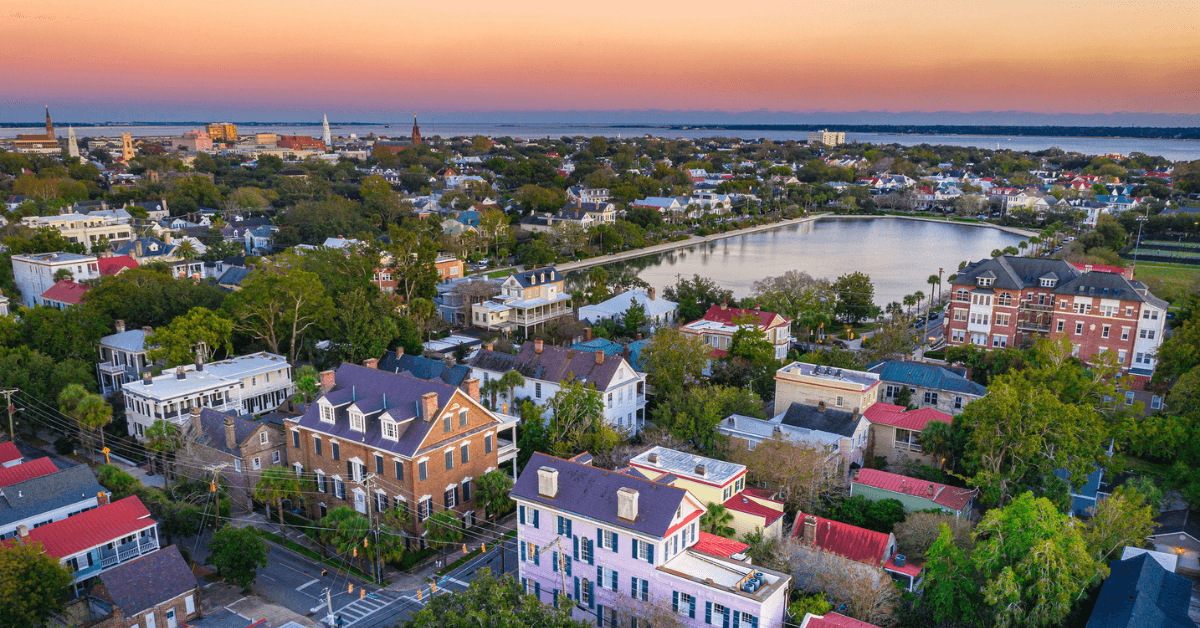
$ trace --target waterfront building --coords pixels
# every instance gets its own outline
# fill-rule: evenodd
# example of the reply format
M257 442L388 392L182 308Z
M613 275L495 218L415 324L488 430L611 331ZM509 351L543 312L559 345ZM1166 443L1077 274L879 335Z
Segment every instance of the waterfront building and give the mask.
M551 266L512 274L501 284L500 294L480 303L472 304L472 325L486 329L518 334L522 337L528 337L536 330L544 327L547 322L555 318L571 315L570 296L564 289L564 278Z
M221 123L210 123L206 125L206 132L213 141L228 142L235 142L238 138L237 125L226 122Z
M45 134L18 134L13 143L14 150L19 153L38 154L44 154L51 155L60 153L61 148L56 137L50 114L47 105L45 116Z
M831 147L845 144L846 139L844 132L833 132L826 130L808 132L807 137L807 143L810 145L818 144Z
M1149 379L1157 363L1156 353L1164 338L1168 303L1152 294L1145 285L1120 274L1095 270L1083 272L1063 260L1005 256L973 262L962 269L951 283L954 290L944 318L945 334L949 346L973 345L989 350L1018 345L1027 340L1068 337L1073 349L1073 355L1086 362L1103 352L1114 352L1122 368L1131 375Z
M42 295L59 281L59 274L63 273L73 280L82 281L99 277L100 272L97 258L93 256L62 252L13 255L11 258L14 282L21 293L22 304L27 307L46 304L40 299Z
M792 576L750 564L739 551L746 547L699 531L699 521L706 509L704 504L687 490L632 473L613 472L591 466L588 453L567 460L535 452L509 494L518 504L517 534L519 579L526 593L549 605L567 604L574 618L608 626L637 625L635 620L667 611L686 628L725 626L741 628L778 627L783 623Z
M792 321L778 314L754 309L729 308L725 303L712 305L702 318L688 323L680 328L681 333L700 337L711 347L713 359L724 357L732 343L733 335L744 325L752 326L762 333L765 340L773 346L775 358L782 361L786 358L790 339L790 325Z

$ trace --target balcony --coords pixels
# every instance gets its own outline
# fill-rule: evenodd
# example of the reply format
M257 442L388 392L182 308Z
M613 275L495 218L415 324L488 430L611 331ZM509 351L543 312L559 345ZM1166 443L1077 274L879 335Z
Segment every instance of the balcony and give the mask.
M1017 329L1021 331L1028 331L1040 333L1049 333L1051 329L1051 321L1032 321L1018 320L1016 324Z
M526 315L516 314L510 317L509 322L518 325L532 325L542 323L558 317L570 314L571 309L564 307L562 308L555 308L542 313Z
M1054 311L1054 303L1044 304L1040 304L1029 301L1020 301L1020 309L1044 312L1050 312Z
M101 363L99 366L100 371L105 374L112 375L119 375L126 372L126 365L110 363Z
M518 449L516 443L513 441L501 438L497 438L497 452L498 462L502 463L512 459L516 456Z

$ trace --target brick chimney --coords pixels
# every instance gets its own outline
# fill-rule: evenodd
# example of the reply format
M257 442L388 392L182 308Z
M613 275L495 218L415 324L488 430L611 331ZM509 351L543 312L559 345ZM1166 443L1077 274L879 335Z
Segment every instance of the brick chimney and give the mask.
M429 392L422 395L420 403L421 418L426 421L430 421L435 418L439 405L438 400L438 396L436 392Z
M636 340L639 341L643 340L643 335L642 333L638 333L636 336Z
M154 333L154 329L153 328L148 326L145 326L141 328L144 333L144 334L149 335Z
M585 336L585 342L592 340L592 330L589 326L589 328L585 328L584 332Z
M819 401L817 407L817 411L822 413L825 412L826 408L825 402L822 400L823 401Z
M97 501L99 506L107 505L109 502L109 494L104 490L98 492L97 497Z
M23 538L28 537L29 530L26 525L18 525L17 528L17 535Z
M235 427L234 418L230 416L226 416L224 419L224 427L226 448L230 450L236 450L237 444L235 433Z
M194 407L190 409L189 424L193 430L198 432L201 428L201 418L200 420L201 411L201 407Z
M121 319L117 319L115 322L115 327L116 333L122 333L126 331L125 325L125 321Z
M815 546L816 542L818 523L817 517L810 515L806 515L803 522L802 542L809 545Z
M595 352L595 363L598 365L603 365L605 357L605 352L598 348Z
M484 349L490 352L494 350L494 342L490 341L484 344Z
M395 355L397 359L398 359L404 356L405 352L403 346L397 346L395 350Z
M721 310L726 310L727 308L727 302L722 301L721 306L720 305Z
M377 369L377 365L379 360L375 358L370 358L363 360L362 365L367 368L373 369Z
M656 298L656 288L652 286L647 288L646 292L649 300L653 302Z
M465 392L475 401L480 401L480 379L472 377L464 381L463 384Z
M332 370L321 371L319 375L321 393L326 393L334 387L335 383L335 376L336 372Z
M543 351L544 347L544 341L541 339L534 339L534 349L535 353L540 355Z

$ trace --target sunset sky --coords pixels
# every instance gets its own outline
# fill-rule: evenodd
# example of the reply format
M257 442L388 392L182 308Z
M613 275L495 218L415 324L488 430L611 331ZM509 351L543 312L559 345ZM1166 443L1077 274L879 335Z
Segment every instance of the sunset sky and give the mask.
M403 112L557 111L639 109L801 112L822 111L1019 111L1062 113L1154 112L1200 114L1200 2L1177 0L1006 0L998 3L967 0L672 2L615 0L595 2L525 0L432 2L276 0L6 0L0 8L0 121L36 120L46 102L65 120L176 119L255 112L277 121L326 109L340 119L400 118Z

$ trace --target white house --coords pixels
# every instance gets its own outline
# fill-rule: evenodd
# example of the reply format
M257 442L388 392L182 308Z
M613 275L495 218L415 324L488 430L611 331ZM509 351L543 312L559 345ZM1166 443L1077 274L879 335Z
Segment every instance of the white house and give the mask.
M664 299L656 299L656 289L651 287L645 290L635 289L621 293L599 304L583 306L579 308L578 319L595 325L605 320L614 320L621 321L632 304L636 301L644 308L647 322L652 328L675 324L678 304Z
M100 277L100 272L96 257L71 253L56 252L21 255L13 255L11 259L13 267L14 282L21 293L22 302L26 308L44 304L37 299L58 281L54 276L62 270L70 274L70 280L77 282Z

